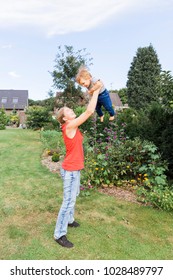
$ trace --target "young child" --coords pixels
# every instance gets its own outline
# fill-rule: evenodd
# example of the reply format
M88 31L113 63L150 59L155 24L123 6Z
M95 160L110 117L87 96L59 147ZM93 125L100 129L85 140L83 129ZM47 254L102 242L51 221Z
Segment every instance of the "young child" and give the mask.
M101 109L102 105L108 112L110 116L109 120L111 121L114 120L115 111L114 110L112 106L112 102L110 98L109 91L105 88L103 84L100 80L93 77L92 76L85 66L81 66L83 67L80 67L76 76L76 82L82 86L87 88L90 95L92 95L94 91L101 87L101 90L100 88L98 99L96 107L96 111L100 118L100 120L102 123L104 119L104 115Z

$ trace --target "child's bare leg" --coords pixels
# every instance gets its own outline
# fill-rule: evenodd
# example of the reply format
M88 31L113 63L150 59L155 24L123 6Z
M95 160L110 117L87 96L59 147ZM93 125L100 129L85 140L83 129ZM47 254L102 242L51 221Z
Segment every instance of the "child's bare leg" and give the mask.
M110 116L109 120L111 121L115 119L115 117L114 116Z
M104 115L100 117L100 121L103 122L104 120Z

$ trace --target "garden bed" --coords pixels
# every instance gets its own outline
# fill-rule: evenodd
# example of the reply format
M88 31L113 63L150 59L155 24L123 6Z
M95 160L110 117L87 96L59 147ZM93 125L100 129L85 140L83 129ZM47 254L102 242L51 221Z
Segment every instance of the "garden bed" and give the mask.
M129 190L115 186L111 186L113 187L109 187L99 188L98 191L102 193L106 194L110 196L113 196L121 200L123 200L135 203L142 204L137 200L137 196L130 190ZM62 158L59 162L53 162L52 160L52 156L44 156L42 159L42 164L48 168L52 173L58 173L60 176L60 170L62 162Z

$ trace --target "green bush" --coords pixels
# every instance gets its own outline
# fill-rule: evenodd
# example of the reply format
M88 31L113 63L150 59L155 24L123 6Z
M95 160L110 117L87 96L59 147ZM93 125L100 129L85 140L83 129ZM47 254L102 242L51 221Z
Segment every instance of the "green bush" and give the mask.
M154 206L158 208L162 209L166 211L173 211L173 189L171 189L167 187L164 189L159 188L158 186L154 186L154 187L147 189L144 187L139 188L137 189L137 193L139 196L139 201L146 203L150 203Z
M40 106L33 106L28 108L26 113L27 115L27 127L35 130L43 128L51 122L51 117L49 112L48 109Z
M20 123L19 116L16 114L18 113L13 113L11 114L10 114L9 118L9 122L12 126L13 125L19 126L19 121Z
M50 117L50 122L49 122L45 124L43 129L45 130L43 131L48 130L52 130L61 131L60 126L58 121L52 117L51 119Z
M4 109L2 108L0 108L0 130L4 130L6 127L8 118L7 117Z
M130 108L118 113L117 120L119 126L122 122L126 122L125 133L130 139L134 139L135 137L139 137L143 140L147 140L153 142L158 148L158 150L161 154L163 160L167 160L168 164L168 169L167 174L173 178L173 111L167 109L160 104L155 102L151 104L143 110L135 110Z
M54 162L58 162L60 158L60 154L56 153L55 152L52 156L52 161Z
M154 204L155 206L160 204L154 202L154 196L152 192L157 189L161 195L155 195L155 201L158 197L158 201L162 201L160 207L168 210L172 207L170 203L171 199L167 201L163 199L165 194L170 188L165 174L167 169L167 162L162 160L162 159L155 144L147 140L141 140L140 138L130 139L126 138L125 133L125 124L118 125L114 122L103 129L102 133L97 134L97 129L95 129L95 137L92 142L89 137L85 143L85 168L82 172L82 183L86 190L88 185L88 189L95 187L101 187L115 185L124 186L124 182L130 188L137 189L140 199L144 198ZM170 190L169 192L171 196L172 195Z
M138 110L138 111L132 108L128 108L120 111L118 111L117 118L117 124L120 125L123 123L125 123L126 124L125 129L126 136L128 136L128 138L133 139L137 137L141 137L142 135L142 140L144 135L144 138L148 130L147 128L148 118L144 110Z

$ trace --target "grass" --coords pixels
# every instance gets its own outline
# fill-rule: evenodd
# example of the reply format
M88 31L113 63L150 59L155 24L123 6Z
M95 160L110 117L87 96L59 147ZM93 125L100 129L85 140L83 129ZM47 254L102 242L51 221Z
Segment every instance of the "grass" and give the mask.
M69 228L68 233L68 239L75 244L74 248L70 249L63 248L54 242L53 235L57 214L62 200L62 184L61 179L57 174L53 174L45 167L41 165L41 157L43 149L40 139L39 132L34 132L29 130L15 129L0 131L0 212L1 234L0 244L1 260L8 260L87 260L168 260L173 258L173 231L172 214L155 209L123 201L100 193L95 190L90 197L79 197L77 201L76 210L76 219L82 225L78 228Z

